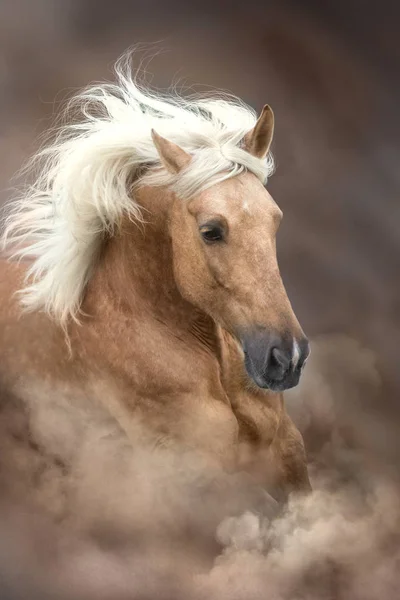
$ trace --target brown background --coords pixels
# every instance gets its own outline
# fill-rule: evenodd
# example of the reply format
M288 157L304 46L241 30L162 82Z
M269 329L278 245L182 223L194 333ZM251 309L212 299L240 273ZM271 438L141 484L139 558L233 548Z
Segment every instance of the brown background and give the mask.
M63 99L88 82L112 78L112 63L132 44L154 44L163 50L149 66L153 84L165 88L172 82L209 89L215 87L229 90L259 110L266 101L274 107L277 123L274 151L278 168L269 188L285 214L278 240L279 260L288 291L304 329L314 341L314 350L300 387L287 395L288 403L306 439L311 475L330 473L323 487L329 492L309 507L307 537L298 539L296 518L288 526L295 554L305 562L299 570L291 552L278 563L256 562L244 572L241 551L221 570L221 587L212 578L209 583L217 598L239 597L244 583L247 598L264 598L266 594L285 600L302 593L308 598L393 599L398 594L400 565L399 464L400 443L399 368L400 328L399 264L400 239L399 166L400 143L398 30L400 3L389 0L263 0L0 0L0 205L13 195L11 177L36 148L38 135L49 126ZM174 587L156 578L149 589L148 567L155 564L153 553L141 555L131 538L132 500L137 498L129 486L130 482L93 444L83 482L83 496L89 487L89 513L100 517L96 546L84 532L68 542L68 524L58 532L34 514L23 514L0 503L0 596L6 600L25 598L89 599L180 598ZM105 506L113 544L126 529L132 549L125 549L126 561L102 548L102 511ZM379 388L374 362L383 383Z
M0 170L2 203L11 195L9 179L36 147L36 137L48 126L61 101L75 89L94 80L110 78L113 61L131 44L159 42L162 53L148 66L156 86L167 87L171 81L230 90L258 109L267 101L276 111L277 126L274 147L278 168L269 188L286 215L279 236L279 260L289 294L306 332L312 337L326 333L344 333L374 351L385 384L378 407L396 411L400 381L398 365L400 308L399 293L400 208L399 199L399 59L398 26L400 9L396 1L331 0L200 1L160 0L0 0Z

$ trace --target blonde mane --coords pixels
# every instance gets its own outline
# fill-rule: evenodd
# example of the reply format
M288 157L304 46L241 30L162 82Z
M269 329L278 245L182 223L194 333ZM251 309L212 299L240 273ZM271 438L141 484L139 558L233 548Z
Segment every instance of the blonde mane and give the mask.
M53 142L32 159L29 168L39 167L39 174L35 182L18 198L10 203L10 213L6 219L3 246L13 259L34 259L27 271L25 286L20 292L22 305L28 310L43 310L64 326L70 317L77 320L85 287L91 276L105 234L112 234L124 215L142 221L140 206L135 201L135 190L140 185L169 186L184 200L201 190L245 170L251 171L264 182L273 170L272 156L262 161L252 156L240 147L243 137L256 123L256 113L236 98L220 94L211 99L197 96L185 98L175 93L164 95L145 90L132 75L129 57L125 57L116 64L116 83L97 85L84 90L70 101L66 110L67 124L57 130ZM194 156L188 168L176 176L169 174L162 166L151 136L152 128Z

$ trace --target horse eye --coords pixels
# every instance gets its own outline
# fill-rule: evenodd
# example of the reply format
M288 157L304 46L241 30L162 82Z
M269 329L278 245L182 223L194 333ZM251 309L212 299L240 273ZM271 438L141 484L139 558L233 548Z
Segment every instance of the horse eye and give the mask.
M210 223L204 225L200 227L200 232L202 237L205 242L210 243L218 242L223 241L224 237L224 231L221 225L214 223Z

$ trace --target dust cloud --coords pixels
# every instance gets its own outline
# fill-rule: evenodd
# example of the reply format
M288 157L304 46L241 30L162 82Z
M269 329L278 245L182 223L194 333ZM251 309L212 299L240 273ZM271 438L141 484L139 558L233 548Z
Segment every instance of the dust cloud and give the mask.
M315 340L302 385L286 395L288 408L305 437L309 453L310 469L314 491L308 498L292 498L286 507L280 507L260 488L254 485L244 474L222 475L217 468L187 451L154 447L138 433L138 446L133 451L120 430L100 411L90 415L84 403L65 394L52 412L43 387L37 393L42 402L33 405L29 420L7 407L2 411L1 478L3 500L0 523L0 589L2 598L114 600L156 598L205 600L210 599L335 599L368 600L396 598L400 584L400 518L398 456L399 443L389 420L376 415L362 399L383 393L373 354L347 337L329 336ZM41 431L47 444L53 435L54 445L51 455L44 456L40 449ZM50 514L42 509L50 506Z

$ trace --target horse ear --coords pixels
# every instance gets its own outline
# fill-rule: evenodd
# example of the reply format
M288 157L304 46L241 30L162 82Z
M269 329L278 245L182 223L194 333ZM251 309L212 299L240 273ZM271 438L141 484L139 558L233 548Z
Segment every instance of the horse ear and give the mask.
M274 128L274 115L270 105L265 105L253 129L246 134L244 138L244 148L252 155L260 159L265 158L269 150L273 138Z
M166 169L171 173L176 174L180 172L184 167L188 165L191 160L191 156L179 146L158 134L153 128L151 131L152 138L161 160Z

